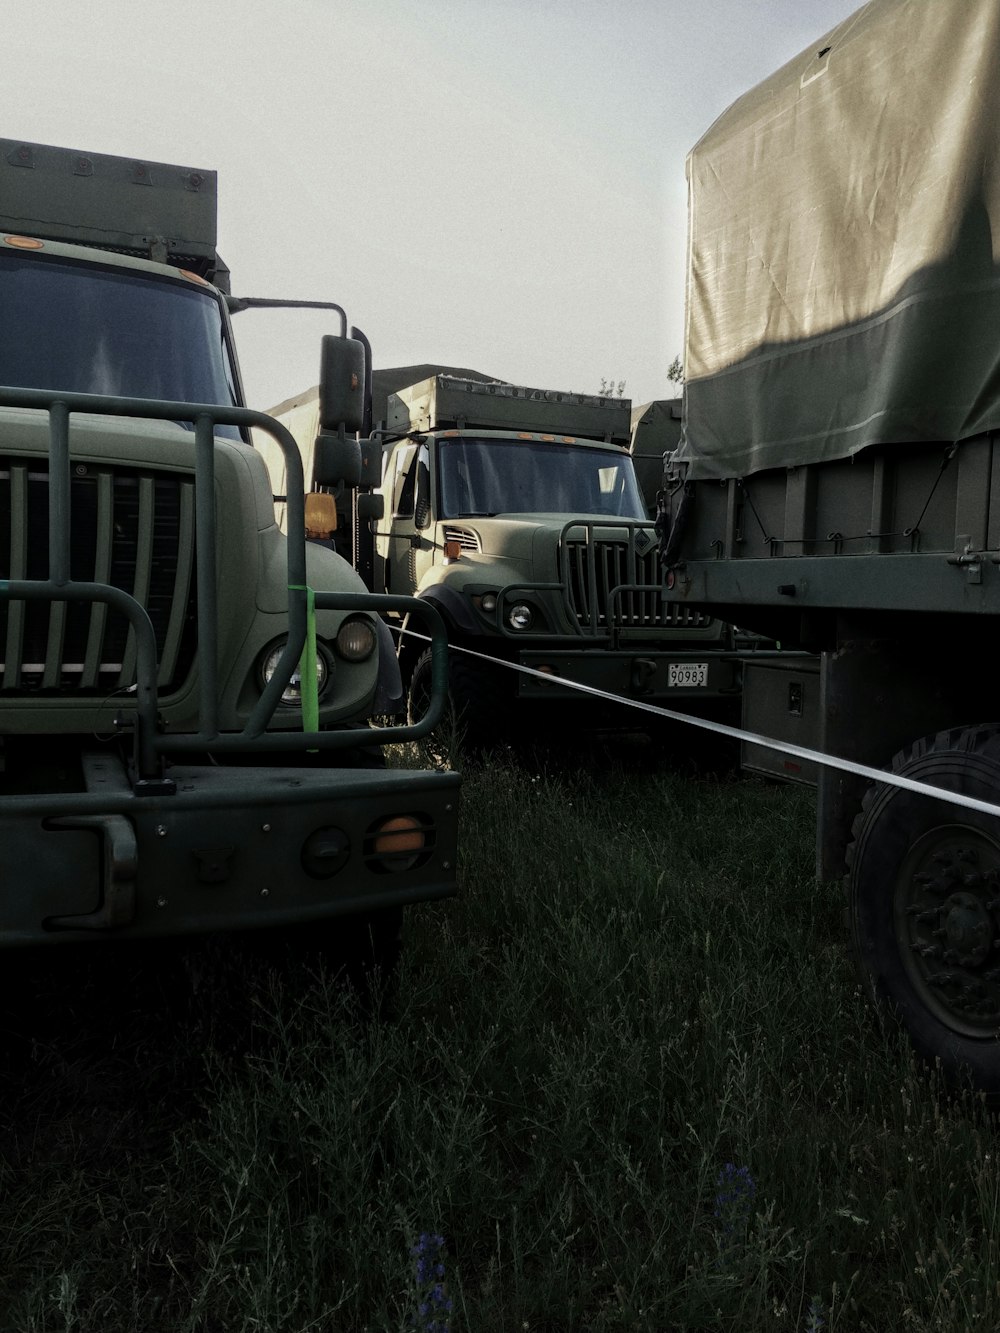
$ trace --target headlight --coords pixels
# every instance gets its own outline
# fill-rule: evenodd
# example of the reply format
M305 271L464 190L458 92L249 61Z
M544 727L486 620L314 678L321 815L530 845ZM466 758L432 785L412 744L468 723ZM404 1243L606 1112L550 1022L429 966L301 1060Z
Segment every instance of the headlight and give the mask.
M286 646L284 640L269 650L262 660L260 671L262 682L266 686L273 676ZM301 679L299 667L296 664L288 684L282 692L280 702L287 706L295 706L301 703ZM322 695L328 678L328 666L326 658L321 652L317 651L316 664L318 694Z
M338 654L348 662L361 662L370 657L376 647L376 633L370 621L361 619L349 619L342 624L337 634L335 644Z
M491 613L495 611L497 603L497 597L495 593L486 593L481 596L480 604L483 611L487 613Z
M509 625L516 630L525 630L531 627L534 617L531 607L523 603L517 603L510 608L507 618Z

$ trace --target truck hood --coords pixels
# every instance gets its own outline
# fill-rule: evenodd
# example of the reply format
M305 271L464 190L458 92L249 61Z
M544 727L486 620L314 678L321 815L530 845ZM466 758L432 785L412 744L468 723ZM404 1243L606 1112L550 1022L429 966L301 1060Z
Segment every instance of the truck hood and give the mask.
M586 541L587 524L596 525L592 532L596 541L628 542L630 528L628 523L618 524L606 515L587 515L573 516L562 513L535 513L458 519L439 524L439 542L458 541L461 547L460 567L469 572L477 566L491 582L507 583L520 581L557 584L561 582L560 559L560 539L566 537L571 541ZM645 550L651 550L656 545L652 523L642 525L649 535L645 538Z
M627 538L628 525L616 526L613 519L605 515L568 515L564 513L531 513L455 519L440 523L442 540L459 540L464 554L476 551L485 557L530 561L542 552L554 549L567 525L579 521L581 538L586 523L600 524L601 536Z
M179 471L195 473L195 433L173 422L74 412L70 422L70 452L74 463L118 466L172 472ZM261 531L274 523L273 501L266 471L254 449L227 437L217 440L216 465L218 487L220 468L234 467L249 479L248 493L253 497L255 527ZM49 434L48 413L38 410L0 406L0 454L6 457L19 455L49 458Z

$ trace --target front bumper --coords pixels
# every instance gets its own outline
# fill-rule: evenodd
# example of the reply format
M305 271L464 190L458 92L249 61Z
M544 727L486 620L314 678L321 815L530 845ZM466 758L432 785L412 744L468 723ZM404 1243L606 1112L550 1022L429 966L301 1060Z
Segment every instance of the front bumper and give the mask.
M139 938L281 926L442 898L456 892L459 775L448 772L199 766L178 765L170 770L176 793L136 797L111 768L102 779L99 760L91 769L87 793L6 797L0 805L0 947ZM413 852L408 842L374 841L386 819L415 816L423 832L423 849Z
M573 698L579 700L585 695L562 682L571 681L618 696L669 706L674 702L736 696L739 691L739 664L732 656L707 646L704 650L654 652L602 649L586 649L575 651L521 650L517 660L521 665L545 672L545 679L518 671L518 698L552 700Z

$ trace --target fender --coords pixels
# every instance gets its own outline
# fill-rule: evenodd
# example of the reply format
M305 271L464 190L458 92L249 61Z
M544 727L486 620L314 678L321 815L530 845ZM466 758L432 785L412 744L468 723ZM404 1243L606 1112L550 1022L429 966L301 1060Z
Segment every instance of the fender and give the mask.
M444 585L435 585L425 591L413 594L420 600L428 602L443 618L450 644L464 637L482 636L484 631L476 621L471 607L460 593ZM407 635L406 631L411 628L420 630L419 613L408 613L403 622L398 651L399 663L403 681L408 685L410 675L418 658L427 645L423 640Z
M486 631L481 623L477 620L469 599L461 593L445 584L436 584L423 591L419 591L414 595L420 600L429 602L443 617L451 635L452 630L474 637L482 637Z
M375 622L378 644L378 672L375 696L372 707L375 712L396 715L404 711L405 705L405 698L399 661L397 657L396 648L390 629L383 620L379 619Z

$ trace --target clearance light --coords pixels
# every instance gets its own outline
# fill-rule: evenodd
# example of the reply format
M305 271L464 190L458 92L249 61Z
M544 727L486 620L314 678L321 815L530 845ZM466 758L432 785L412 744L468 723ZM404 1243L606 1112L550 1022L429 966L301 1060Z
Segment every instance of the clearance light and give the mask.
M184 277L199 284L210 287L212 285L200 275L187 269L179 268L177 271Z
M44 243L35 238L17 235L8 235L4 237L4 243L13 247L28 250L39 250L44 248Z
M460 542L455 540L449 540L444 543L444 558L446 562L451 562L459 559L461 554L462 547Z

